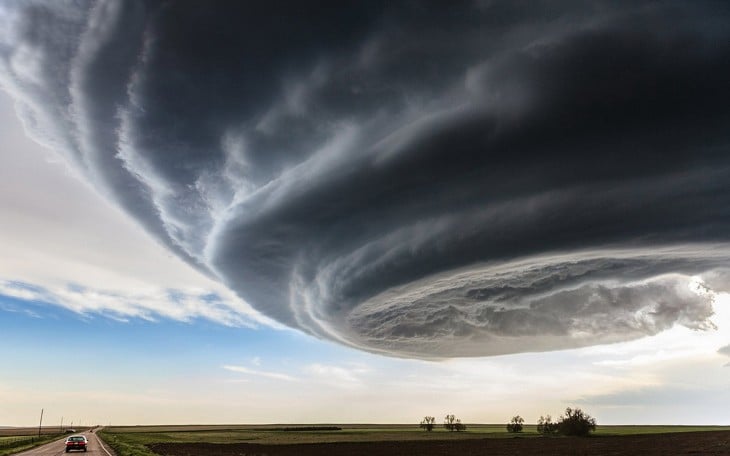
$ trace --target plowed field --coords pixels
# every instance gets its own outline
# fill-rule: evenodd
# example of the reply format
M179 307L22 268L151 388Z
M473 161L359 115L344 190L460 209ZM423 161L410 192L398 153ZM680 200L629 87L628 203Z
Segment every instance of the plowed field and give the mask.
M395 441L292 444L270 445L245 443L225 444L201 443L164 443L150 444L149 448L156 453L167 456L305 456L309 455L358 456L386 455L470 456L475 455L502 456L555 455L564 456L592 455L633 456L700 455L704 456L719 455L730 455L730 431L707 431L642 435L618 436L595 436L588 438L503 438L437 441Z

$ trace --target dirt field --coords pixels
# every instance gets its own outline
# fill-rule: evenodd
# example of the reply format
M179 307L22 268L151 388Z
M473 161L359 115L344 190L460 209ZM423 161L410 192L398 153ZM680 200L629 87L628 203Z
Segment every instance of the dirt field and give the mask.
M470 440L336 443L293 444L271 445L239 443L233 444L187 443L164 443L150 444L149 448L156 453L167 456L257 456L261 455L272 456L319 455L365 456L382 455L389 456L422 454L432 456L467 456L478 455L501 456L555 455L565 456L592 455L633 456L700 455L704 456L719 455L730 455L730 431L697 432L604 437L596 436L589 438L532 438L476 439Z

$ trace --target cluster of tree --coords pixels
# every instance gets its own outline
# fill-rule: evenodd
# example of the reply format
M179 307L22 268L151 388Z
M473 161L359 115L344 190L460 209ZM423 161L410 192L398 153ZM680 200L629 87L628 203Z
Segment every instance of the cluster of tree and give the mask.
M578 408L572 409L568 407L565 412L565 415L560 417L556 425L556 429L558 434L570 436L587 436L596 429L596 420Z
M552 435L556 434L568 436L587 436L596 429L596 420L579 408L572 408L568 407L555 423L549 415L540 417L537 423L537 432L543 435ZM466 425L452 414L445 415L443 426L446 430L459 432L466 430ZM508 432L513 433L518 433L523 431L524 419L520 416L516 414L506 426ZM432 431L435 426L436 417L426 415L420 423L420 427L427 431Z
M569 407L565 410L565 415L561 415L557 422L553 422L550 415L540 417L537 423L537 432L544 435L552 435L557 434L569 436L587 436L596 429L596 420L578 408L573 409ZM522 431L524 420L517 414L507 426L507 430L514 433Z
M458 432L466 430L466 425L462 423L460 419L456 418L454 414L449 414L445 417L443 427L450 431L456 431ZM423 420L420 423L420 427L428 431L432 431L435 426L435 417L431 416L425 416Z
M456 431L458 432L466 430L466 425L462 423L460 419L456 418L454 414L446 415L444 423L444 428L450 431Z

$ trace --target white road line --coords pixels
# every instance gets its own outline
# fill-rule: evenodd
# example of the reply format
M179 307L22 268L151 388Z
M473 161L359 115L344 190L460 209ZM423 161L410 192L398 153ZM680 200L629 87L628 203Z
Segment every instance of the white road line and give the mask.
M97 441L101 447L108 456L112 456L111 454L105 447L101 440L101 438L100 440L96 434L94 435L97 440Z

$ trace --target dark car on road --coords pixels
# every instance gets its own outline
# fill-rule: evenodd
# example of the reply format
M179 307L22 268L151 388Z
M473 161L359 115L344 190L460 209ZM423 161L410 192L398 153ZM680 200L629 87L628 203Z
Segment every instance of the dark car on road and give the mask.
M83 450L85 453L87 450L88 442L86 437L82 435L74 435L70 436L66 439L65 446L65 451L68 452L71 450Z

